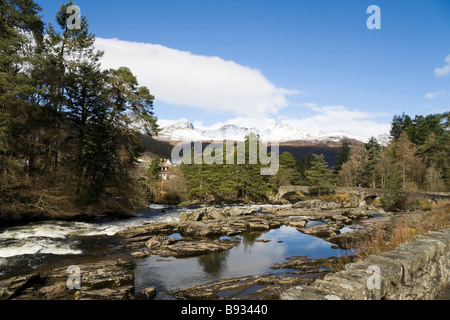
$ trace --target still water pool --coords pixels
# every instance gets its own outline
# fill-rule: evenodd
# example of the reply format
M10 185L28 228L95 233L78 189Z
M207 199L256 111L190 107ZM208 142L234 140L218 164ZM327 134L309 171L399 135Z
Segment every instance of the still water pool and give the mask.
M298 256L306 256L312 259L348 255L349 252L339 249L333 249L332 244L318 238L301 233L294 228L285 226L265 233L247 233L230 239L225 237L221 241L237 241L238 245L228 251L210 254L198 257L184 258L165 258L154 255L136 262L135 275L135 288L137 292L148 287L156 287L158 294L157 299L173 299L169 291L191 286L205 284L223 279L255 275L261 275L274 272L271 266L284 261L289 257Z

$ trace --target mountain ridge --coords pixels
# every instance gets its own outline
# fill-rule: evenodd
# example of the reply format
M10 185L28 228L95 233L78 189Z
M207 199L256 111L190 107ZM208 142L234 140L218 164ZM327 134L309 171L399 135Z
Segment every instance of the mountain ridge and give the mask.
M346 139L362 141L368 140L364 137L342 132L328 132L315 128L298 128L289 124L279 122L271 125L264 129L252 128L243 127L232 123L224 125L216 129L214 128L196 127L189 121L183 119L173 123L162 127L160 132L156 139L164 141L221 141L225 140L240 141L244 141L245 137L251 133L258 135L263 142L277 142L282 143L298 141L319 142L339 142Z

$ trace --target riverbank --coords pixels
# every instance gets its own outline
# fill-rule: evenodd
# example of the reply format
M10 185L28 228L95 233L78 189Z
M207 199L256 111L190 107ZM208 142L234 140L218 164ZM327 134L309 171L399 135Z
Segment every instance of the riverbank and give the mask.
M412 242L401 245L393 251L371 255L365 259L346 265L344 270L326 277L322 280L318 280L308 286L297 286L289 289L280 296L284 300L432 300L439 296L449 284L450 274L450 258L449 254L450 248L450 229L430 232L423 235L416 236Z
M31 210L21 214L0 216L0 228L11 227L46 221L56 221L79 222L90 222L103 219L125 219L133 217L133 210L120 211L114 210L109 210L95 206L91 206L75 207L69 204L67 207L56 210ZM145 207L136 208L136 211L141 211L145 209Z
M403 213L391 213L375 207L343 208L331 203L319 202L313 200L291 205L275 205L216 207L196 209L157 207L158 219L154 215L154 208L131 219L122 220L118 219L113 223L76 224L78 231L72 230L70 224L54 224L52 233L57 235L50 249L63 250L59 247L69 240L69 248L72 253L39 265L47 255L42 255L48 248L28 257L36 256L28 270L21 266L22 274L15 273L8 276L0 271L0 299L143 299L147 298L160 299L277 299L282 292L293 286L308 284L338 270L338 266L347 264L358 251L362 241L379 229L388 230L393 229L403 217L426 216L427 212ZM67 289L65 282L68 276L67 269L69 265L79 265L81 272L82 292ZM30 230L32 236L49 236L48 224ZM319 247L328 248L322 255L317 255ZM10 237L15 237L13 230L9 229ZM316 251L304 251L311 246ZM26 235L17 233L21 238Z

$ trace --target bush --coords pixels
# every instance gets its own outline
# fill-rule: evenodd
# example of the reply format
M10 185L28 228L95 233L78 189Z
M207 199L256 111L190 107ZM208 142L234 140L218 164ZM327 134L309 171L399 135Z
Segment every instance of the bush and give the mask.
M349 194L326 194L328 195L323 195L319 197L318 196L319 200L329 202L334 202L339 204L343 204L348 203L351 201L351 198Z

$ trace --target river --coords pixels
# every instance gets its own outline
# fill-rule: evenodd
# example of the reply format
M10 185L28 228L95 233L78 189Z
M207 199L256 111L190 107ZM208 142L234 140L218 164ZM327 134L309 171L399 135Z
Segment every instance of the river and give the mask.
M262 233L247 233L225 240L236 241L238 245L228 251L190 258L163 258L153 255L147 258L135 260L135 290L138 291L147 287L157 287L158 291L157 299L173 299L169 291L189 286L204 284L221 279L253 275L261 275L272 272L271 266L293 256L306 256L310 258L321 258L348 255L344 250L336 249L330 243L318 238L301 233L293 228L282 226L281 228ZM100 260L105 256L117 253L124 250L113 236L118 232L132 226L137 226L154 222L176 222L188 208L171 207L160 205L150 205L147 209L128 219L101 220L90 222L48 221L0 229L0 280L17 275L25 274L35 270L51 266L55 261L68 260L67 264L89 258ZM178 233L171 237L181 237Z

